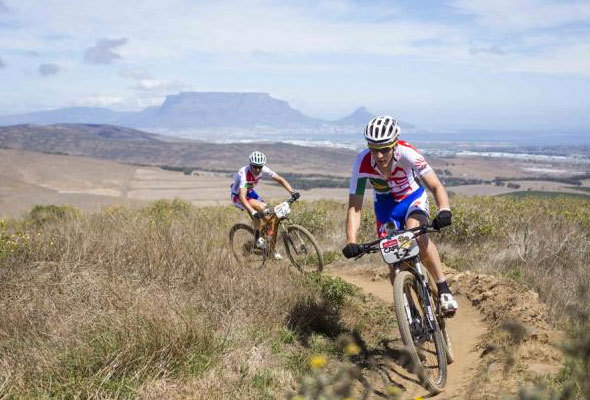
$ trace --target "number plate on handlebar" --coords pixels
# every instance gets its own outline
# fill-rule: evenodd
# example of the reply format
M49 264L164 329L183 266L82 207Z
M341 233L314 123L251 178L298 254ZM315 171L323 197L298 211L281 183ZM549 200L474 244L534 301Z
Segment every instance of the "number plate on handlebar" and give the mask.
M274 212L279 219L287 217L291 211L290 206L288 202L284 202L274 207Z
M395 263L417 256L419 253L419 248L413 232L406 232L401 234L386 238L381 241L379 245L380 250L385 262L389 264Z

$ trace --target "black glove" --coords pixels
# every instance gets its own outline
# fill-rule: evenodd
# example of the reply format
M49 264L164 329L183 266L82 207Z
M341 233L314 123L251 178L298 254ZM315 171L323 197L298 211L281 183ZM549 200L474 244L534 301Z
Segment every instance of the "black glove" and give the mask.
M295 191L294 191L292 192L291 193L292 199L295 201L300 198L300 193Z
M444 227L449 226L452 224L452 215L450 210L441 210L434 219L432 225L434 229L439 230Z
M261 219L265 217L264 212L254 211L251 214L252 218L257 219Z
M352 258L362 254L362 247L356 243L348 243L342 250L343 255L347 258Z

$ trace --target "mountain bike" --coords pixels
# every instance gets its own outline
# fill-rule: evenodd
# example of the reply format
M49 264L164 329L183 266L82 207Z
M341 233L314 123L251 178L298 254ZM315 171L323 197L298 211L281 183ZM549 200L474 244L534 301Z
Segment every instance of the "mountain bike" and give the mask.
M425 387L433 393L438 393L442 391L446 383L447 375L447 364L453 361L452 347L440 306L435 283L423 266L420 260L418 243L416 237L426 233L439 231L429 226L422 226L406 230L393 231L385 238L364 244L360 244L362 252L360 256L369 253L381 252L385 262L392 267L394 272L393 289L395 312L402 340L407 349L413 370L419 377Z
M280 234L286 253L292 265L301 272L322 271L324 264L322 252L314 236L305 228L292 222L289 218L291 211L291 205L295 200L291 198L271 208L267 208L264 213L265 214L260 231L260 236L264 241L265 245L261 248L256 246L254 228L248 224L238 223L231 228L229 234L229 241L232 252L237 261L250 265L259 265L264 266L267 261L273 257L277 243L277 239Z

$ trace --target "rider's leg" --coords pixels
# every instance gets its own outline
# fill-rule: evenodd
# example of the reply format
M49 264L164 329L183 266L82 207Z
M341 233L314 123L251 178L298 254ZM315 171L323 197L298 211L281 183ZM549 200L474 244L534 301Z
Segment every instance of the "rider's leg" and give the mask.
M442 265L438 251L436 247L427 234L422 234L417 237L418 244L420 249L420 257L427 269L435 280L441 300L441 307L447 316L453 316L457 309L457 304L447 283L446 278L442 270ZM428 217L422 213L411 213L406 222L406 228L409 229L428 224Z
M442 265L439 254L436 247L427 234L422 234L417 237L418 244L420 249L420 257L423 262L430 273L437 282L441 282L446 279L442 270ZM426 215L419 213L413 213L408 218L406 222L406 228L409 229L428 224L428 218Z
M258 248L264 246L264 242L260 240L260 231L262 227L262 219L256 218L251 217L254 228L254 242ZM265 210L266 206L264 202L252 198L248 198L249 203L256 211L261 212Z

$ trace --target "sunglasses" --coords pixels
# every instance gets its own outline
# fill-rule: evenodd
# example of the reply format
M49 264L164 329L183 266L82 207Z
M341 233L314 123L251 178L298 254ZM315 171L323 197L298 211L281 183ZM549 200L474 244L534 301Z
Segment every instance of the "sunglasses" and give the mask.
M393 150L397 143L398 142L393 142L395 143L383 146L376 147L378 146L368 146L371 151L376 153L385 154L386 154Z
M251 164L250 165L251 169L257 170L261 170L263 167L264 166L259 166Z

